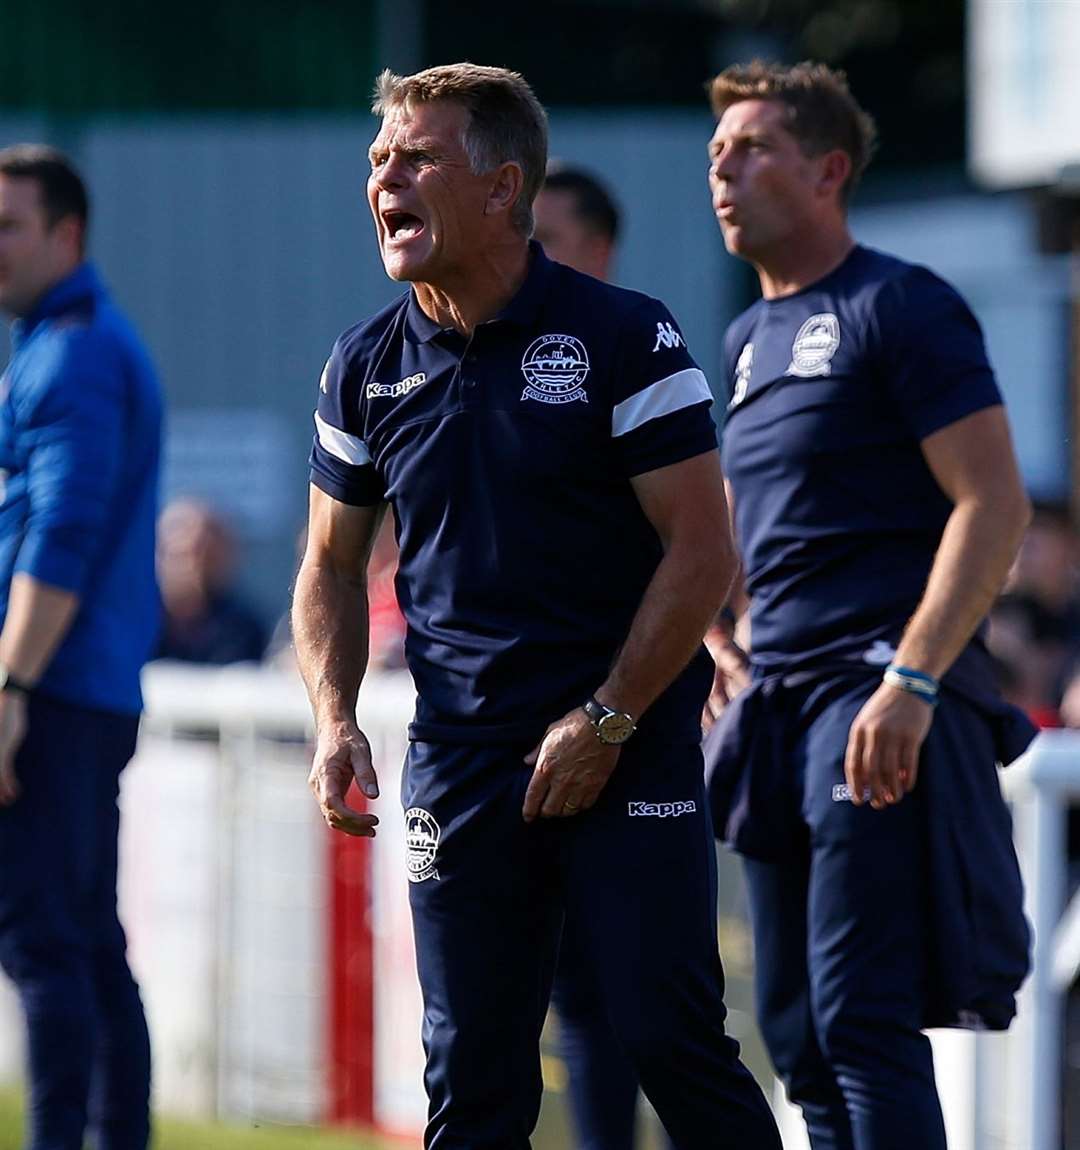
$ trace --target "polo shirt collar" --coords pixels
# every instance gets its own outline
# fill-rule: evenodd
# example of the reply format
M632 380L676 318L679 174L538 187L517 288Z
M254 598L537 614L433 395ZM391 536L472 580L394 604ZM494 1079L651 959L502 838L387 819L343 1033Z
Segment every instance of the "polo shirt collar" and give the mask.
M506 306L486 323L504 322L523 327L533 326L545 299L552 271L552 264L537 241L531 239L529 243L530 263L526 278L519 290ZM408 333L413 341L422 344L427 343L444 330L424 312L418 302L415 290L411 288L407 308L407 321Z

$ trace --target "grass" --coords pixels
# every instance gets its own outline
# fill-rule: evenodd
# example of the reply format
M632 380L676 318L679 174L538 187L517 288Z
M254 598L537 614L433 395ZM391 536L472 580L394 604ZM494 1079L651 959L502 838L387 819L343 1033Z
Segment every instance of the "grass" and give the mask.
M369 1135L334 1133L309 1128L251 1127L216 1124L197 1124L161 1118L156 1120L152 1150L402 1150L404 1143L385 1141ZM23 1144L22 1135L23 1111L19 1094L10 1090L0 1091L0 1150L19 1150Z

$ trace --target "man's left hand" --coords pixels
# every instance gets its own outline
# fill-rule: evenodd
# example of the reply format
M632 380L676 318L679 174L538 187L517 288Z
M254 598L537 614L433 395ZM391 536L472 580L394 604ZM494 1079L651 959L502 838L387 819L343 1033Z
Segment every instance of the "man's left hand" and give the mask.
M621 747L600 742L595 726L579 707L550 726L540 744L525 757L525 762L535 768L524 799L523 816L528 823L539 817L569 817L593 806L616 766Z
M14 766L16 754L23 742L26 731L26 698L22 693L13 691L0 691L0 806L9 806L19 797L20 789Z
M850 729L845 758L845 775L853 803L860 806L867 797L875 810L899 802L916 784L920 750L933 720L933 707L915 695L883 683L861 708Z

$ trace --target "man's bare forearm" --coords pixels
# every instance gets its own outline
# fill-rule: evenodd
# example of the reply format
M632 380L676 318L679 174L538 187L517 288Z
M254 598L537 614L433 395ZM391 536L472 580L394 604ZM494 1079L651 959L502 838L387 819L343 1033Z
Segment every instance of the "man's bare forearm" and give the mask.
M627 637L606 681L596 692L597 700L639 718L690 662L717 610L723 605L737 568L733 550L725 539L712 539L706 547L683 546L670 549L664 556L646 590Z
M0 660L17 679L33 685L41 677L60 643L68 631L78 611L79 597L76 593L45 583L21 571L12 578L8 608L0 640Z
M317 729L344 722L355 723L356 700L368 661L368 612L366 579L325 565L305 562L298 573L292 609L292 628L299 667L309 694Z
M960 654L991 607L1003 585L1018 548L1030 515L1027 501L1020 495L1006 506L973 500L954 506L941 540L922 599L906 629L894 661L940 678Z

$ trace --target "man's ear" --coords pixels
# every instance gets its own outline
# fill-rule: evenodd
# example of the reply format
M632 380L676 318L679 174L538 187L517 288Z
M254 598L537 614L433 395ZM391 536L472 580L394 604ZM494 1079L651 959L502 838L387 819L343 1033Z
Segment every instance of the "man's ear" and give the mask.
M820 195L842 197L842 189L852 173L852 162L847 152L840 149L834 149L821 156L817 189Z
M62 246L64 250L78 259L82 257L84 245L84 224L74 215L65 215L56 221L50 230L55 238Z
M521 166L513 162L508 162L499 166L491 175L491 183L484 209L484 215L492 215L511 210L516 203L523 190L524 178Z

